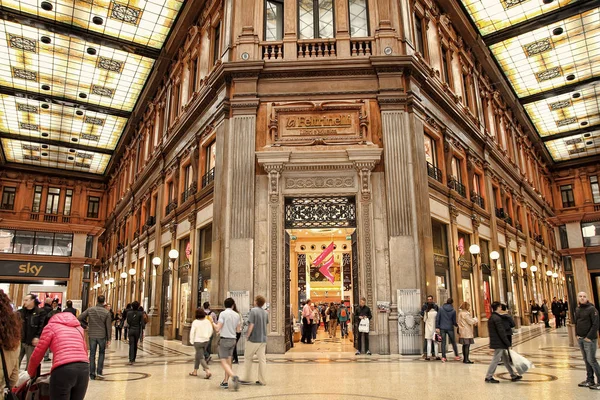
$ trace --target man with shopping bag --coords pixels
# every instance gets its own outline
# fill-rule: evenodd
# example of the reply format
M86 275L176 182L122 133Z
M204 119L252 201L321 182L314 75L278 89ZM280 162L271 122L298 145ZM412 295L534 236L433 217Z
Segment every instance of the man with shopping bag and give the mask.
M575 313L576 334L579 346L584 359L587 375L586 380L580 383L578 387L587 387L593 390L600 390L600 366L596 358L596 353L598 337L599 325L600 324L598 311L594 305L590 303L585 292L580 292L578 295L578 306ZM596 375L597 381L594 381L594 374Z
M495 350L490 366L489 366L485 380L486 383L501 383L493 377L499 362L502 361L509 372L511 376L511 381L516 381L522 379L522 376L517 375L510 364L508 350L510 346L502 316L498 312L501 307L501 303L496 301L492 303L491 307L493 312L488 321L488 325L490 344L490 348Z

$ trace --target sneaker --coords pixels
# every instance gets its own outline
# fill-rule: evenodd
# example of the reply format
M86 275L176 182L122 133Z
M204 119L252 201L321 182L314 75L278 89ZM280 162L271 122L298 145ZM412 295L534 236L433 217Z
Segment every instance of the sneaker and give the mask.
M515 375L511 377L511 381L514 382L522 379L523 377L519 375Z
M90 375L90 380L95 380L96 376L94 375Z
M259 386L266 386L266 384L259 381L256 381L255 384Z
M590 384L589 389L596 390L600 390L600 384L595 384L597 385L591 385Z
M492 378L487 379L489 378L486 378L485 381L487 383L500 383L500 382L492 377Z
M236 391L239 389L239 380L238 376L234 376L232 380L232 388L235 392Z
M594 386L594 382L584 381L580 383L577 385L580 387L587 387Z
M362 353L360 351L356 351L355 355L359 355Z
M455 361L460 361L461 359L461 357L460 356L456 356L455 359Z
M103 379L105 378L102 374L98 373L97 372L96 378Z
M222 389L228 389L228 387L229 387L227 382L221 382L219 386Z
M365 353L368 355L372 355L370 351L369 350Z

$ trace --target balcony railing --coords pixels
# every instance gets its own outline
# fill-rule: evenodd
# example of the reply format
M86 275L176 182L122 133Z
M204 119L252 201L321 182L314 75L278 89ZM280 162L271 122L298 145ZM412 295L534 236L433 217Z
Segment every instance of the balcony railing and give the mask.
M462 197L466 198L466 187L460 182L454 178L450 178L448 183L448 187L458 192Z
M428 176L436 180L441 183L442 181L442 172L440 169L428 162L427 163L427 168Z
M168 215L177 208L177 202L175 201L171 201L166 207L165 211L165 215Z
M311 58L336 58L336 44L335 39L318 39L316 40L302 40L297 43L298 53L298 59Z
M544 245L544 241L542 236L540 235L535 235L534 238L535 241L543 245Z
M482 197L478 194L474 192L472 193L471 194L471 201L476 204L481 208L484 209L485 207L485 202L483 197Z
M44 222L58 222L58 215L52 214L45 214L44 217Z
M212 182L214 181L214 179L215 169L213 168L205 174L202 178L202 188L206 187L207 186Z
M0 210L14 210L14 203L3 203L5 204L0 204Z
M372 53L372 38L363 38L361 39L351 39L351 57L364 56L370 56Z
M505 220L507 224L513 226L513 221L511 217L509 216L507 216Z
M260 44L262 51L262 59L267 60L283 60L284 56L283 49L283 42L279 41L280 42L263 42Z
M496 217L501 219L505 219L507 215L506 214L503 209L504 208L495 208L495 213Z
M594 207L594 211L596 212L600 211L600 204L595 204Z
M197 186L196 182L194 182L182 193L181 198L181 202L183 203L189 199L191 197L197 192Z

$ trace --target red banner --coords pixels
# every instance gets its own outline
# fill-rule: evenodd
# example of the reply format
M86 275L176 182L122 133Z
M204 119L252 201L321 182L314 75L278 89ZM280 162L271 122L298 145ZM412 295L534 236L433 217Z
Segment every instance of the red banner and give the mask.
M324 250L313 262L313 265L317 266L322 263L327 256L333 252L334 248L334 244L332 241L331 244L326 248Z
M329 281L333 284L335 280L334 276L332 275L330 271L330 267L333 266L334 261L334 257L333 256L325 262L319 270Z

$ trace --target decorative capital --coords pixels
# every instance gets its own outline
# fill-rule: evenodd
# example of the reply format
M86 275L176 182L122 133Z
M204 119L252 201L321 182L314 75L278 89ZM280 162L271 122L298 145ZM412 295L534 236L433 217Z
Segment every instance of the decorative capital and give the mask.
M476 231L480 225L481 224L479 216L476 214L472 214L471 217L473 227Z
M455 223L457 222L457 218L459 214L459 210L455 205L451 204L449 206L449 210L451 221Z

